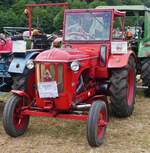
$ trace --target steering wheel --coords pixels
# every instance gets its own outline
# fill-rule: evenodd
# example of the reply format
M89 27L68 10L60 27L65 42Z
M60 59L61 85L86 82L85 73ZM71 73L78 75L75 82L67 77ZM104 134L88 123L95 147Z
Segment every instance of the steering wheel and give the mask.
M2 46L6 45L6 40L2 38L0 38L0 45Z
M66 34L71 35L75 35L80 36L86 40L87 40L87 36L93 40L94 39L96 39L94 37L89 34L85 32L79 33L81 32L70 32Z
M86 40L87 40L87 36L92 39L96 39L95 38L86 32L85 31L81 31L79 32L70 32L66 33L70 36L71 35L75 35L80 36Z
M82 38L86 39L86 35L85 37L84 33L78 32L70 32L66 33L70 36L73 35L81 36Z

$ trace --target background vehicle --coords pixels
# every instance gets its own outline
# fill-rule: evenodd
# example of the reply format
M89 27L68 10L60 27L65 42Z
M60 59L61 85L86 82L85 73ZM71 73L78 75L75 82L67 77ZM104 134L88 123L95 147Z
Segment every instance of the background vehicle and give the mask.
M28 28L26 27L3 27L3 30L6 37L11 37L13 41L14 40L23 40L23 33L24 31L28 31Z
M0 36L0 91L9 91L11 90L11 86L13 82L11 75L8 73L8 69L11 62L13 58L13 53L17 51L15 50L20 47L17 46L23 47L24 41L23 43L23 38L21 34L22 31L27 29L23 27L4 27L4 33L1 33Z
M34 4L26 5L26 8L24 12L26 15L28 19L28 25L29 23L28 30L21 35L22 41L16 41L19 38L15 36L11 37L13 38L11 39L15 41L15 44L13 42L13 45L15 52L13 55L12 61L8 64L7 69L9 76L10 76L11 84L9 83L7 84L7 88L0 89L0 91L9 91L12 89L26 88L25 85L25 83L30 74L33 72L32 65L33 61L32 60L42 51L48 49L50 49L52 44L53 40L57 38L58 36L55 34L48 35L41 32L39 28L40 27L33 29L32 26L32 11L33 7L62 7L66 8L68 4L66 3L52 3L48 4ZM9 28L9 30L13 30L15 29ZM20 32L22 29L23 28L19 28ZM8 27L6 27L4 28L8 30Z
M126 33L126 37L132 49L136 54L138 58L138 65L137 69L139 74L141 74L141 78L142 78L144 92L145 96L146 96L150 97L150 42L150 27L149 29L150 21L150 9L143 5L126 5L122 6L100 6L96 8L114 8L121 11L125 11L126 13L126 15L125 24L127 28ZM128 34L132 35L128 37Z
M10 88L6 86L8 85L6 84L12 84L12 82L10 74L8 72L8 68L10 63L12 59L12 49L13 47L12 42L10 38L6 38L3 36L1 36L0 39L0 89L2 92L4 88L7 92L7 89L9 92Z
M87 138L89 143L92 147L96 147L103 143L105 136L108 119L108 107L107 96L110 96L113 114L119 117L127 117L131 115L134 109L135 97L135 74L136 59L134 54L130 48L128 50L127 42L123 39L124 29L124 24L123 24L125 13L117 11L113 9L83 9L79 10L65 10L63 36L63 48L53 48L40 53L34 60L35 71L27 84L28 90L25 91L21 90L13 90L13 95L6 104L3 113L3 123L6 133L13 137L21 136L27 129L29 121L29 116L44 116L56 118L65 118L79 120L87 120ZM121 18L122 37L118 39L112 37L113 27L115 23L114 18ZM31 83L35 81L35 85ZM30 87L33 86L34 90Z

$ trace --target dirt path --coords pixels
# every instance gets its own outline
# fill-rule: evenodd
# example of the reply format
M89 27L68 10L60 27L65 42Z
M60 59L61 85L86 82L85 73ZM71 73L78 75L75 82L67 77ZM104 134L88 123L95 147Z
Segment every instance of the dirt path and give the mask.
M47 118L32 118L27 133L23 136L16 138L11 138L5 134L2 125L2 119L0 114L0 153L150 153L150 99L147 99L142 96L137 96L137 101L135 106L135 110L132 117L125 119L121 119L111 118L110 121L107 132L107 138L105 142L101 147L94 149L90 148L87 143L86 138L86 123L84 122L64 120L51 120Z

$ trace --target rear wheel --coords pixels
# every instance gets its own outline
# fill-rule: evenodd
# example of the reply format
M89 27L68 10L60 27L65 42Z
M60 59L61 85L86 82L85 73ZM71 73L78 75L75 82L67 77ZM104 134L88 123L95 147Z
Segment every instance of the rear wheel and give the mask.
M135 80L136 75L136 71L135 64L133 57L130 57L127 66L123 68L117 69L112 70L111 82L110 89L111 97L110 95L111 105L113 107L111 107L113 115L117 116L118 117L127 117L131 115L133 111L134 107L135 99L136 79Z
M22 107L26 105L27 105L27 101L22 97L21 97L14 95L8 100L8 101L5 105L3 113L3 125L5 130L7 134L13 137L16 137L21 135L24 134L28 126L29 122L29 116L21 114L22 110Z
M89 145L93 147L97 147L103 143L105 138L106 131L108 119L107 109L106 104L102 101L95 101L92 105L89 112L89 116L87 126L87 138Z
M144 59L142 62L142 80L143 84L142 82L143 86L146 86L149 87L143 90L144 91L144 95L147 97L150 97L150 58L146 58L148 59Z

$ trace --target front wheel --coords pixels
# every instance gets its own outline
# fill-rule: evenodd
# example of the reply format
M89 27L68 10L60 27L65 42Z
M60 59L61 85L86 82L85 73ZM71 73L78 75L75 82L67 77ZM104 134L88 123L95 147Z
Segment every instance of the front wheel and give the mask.
M16 137L21 135L24 134L28 126L29 122L29 116L21 114L22 110L22 107L26 105L27 105L27 100L22 97L18 97L20 96L13 95L8 101L5 105L3 113L3 125L5 130L7 134L13 137Z
M87 126L87 138L89 145L93 147L97 147L103 143L105 138L106 131L108 119L107 107L105 103L102 101L95 101L92 105L89 112L89 116Z

